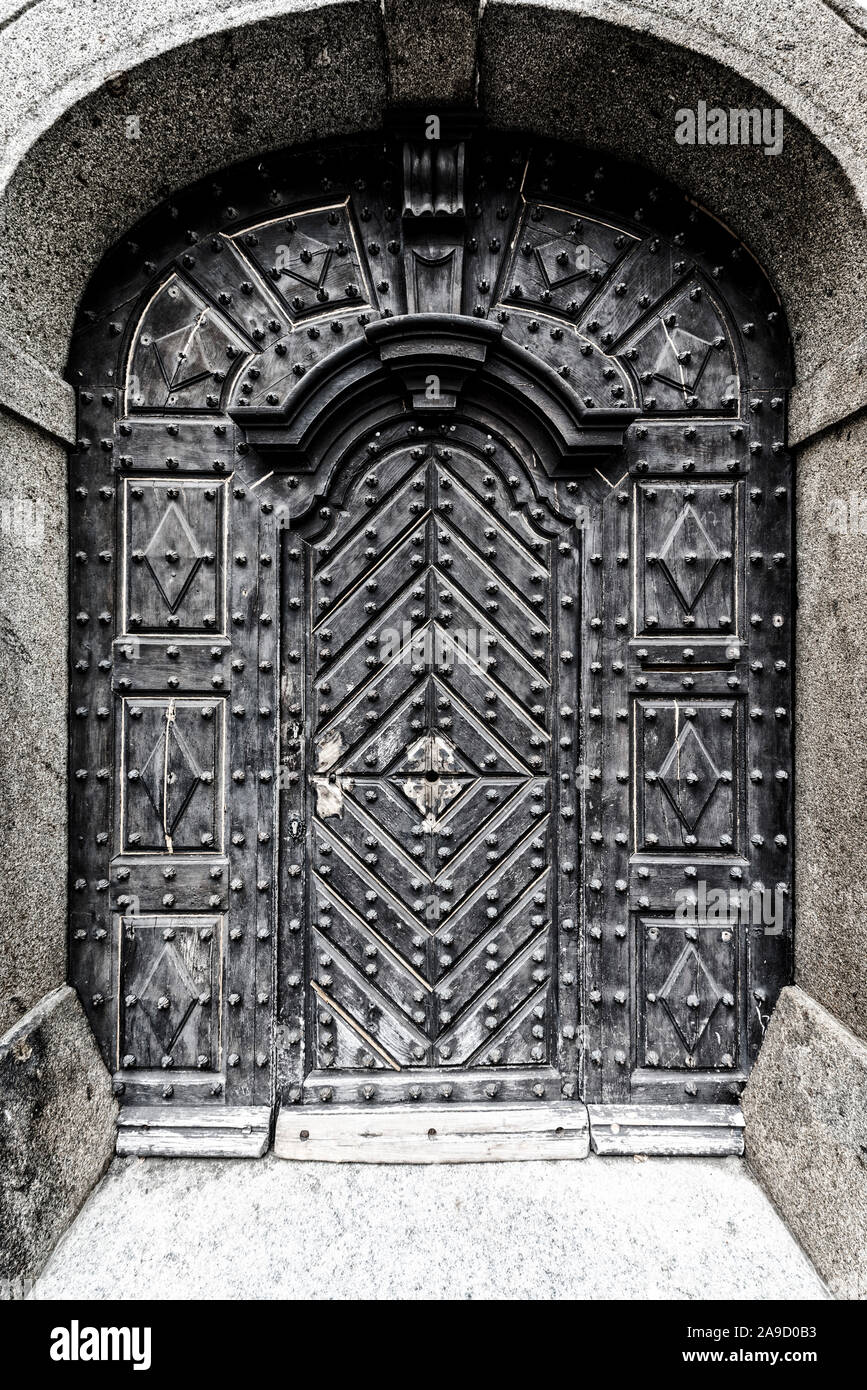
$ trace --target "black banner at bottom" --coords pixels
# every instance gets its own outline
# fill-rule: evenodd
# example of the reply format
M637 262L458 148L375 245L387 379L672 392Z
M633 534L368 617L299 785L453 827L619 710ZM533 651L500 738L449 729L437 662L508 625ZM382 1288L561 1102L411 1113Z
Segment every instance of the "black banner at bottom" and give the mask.
M416 1343L416 1351L393 1376L402 1380L414 1360L413 1382L429 1366L432 1378L483 1372L487 1383L502 1363L517 1376L516 1352L550 1347L562 1369L544 1371L545 1380L598 1374L666 1377L679 1370L699 1383L708 1372L763 1369L771 1378L804 1368L825 1378L858 1364L864 1334L860 1304L828 1302L601 1302L584 1305L536 1302L450 1303L441 1312L400 1314L379 1302L312 1305L270 1302L40 1302L29 1300L0 1304L0 1328L7 1357L13 1349L28 1372L36 1372L50 1384L64 1384L71 1376L91 1379L103 1370L172 1380L215 1373L224 1379L276 1376L289 1382L312 1371L318 1381L343 1376L368 1377L381 1357L393 1358L396 1344ZM546 1334L549 1320L556 1334L553 1344Z

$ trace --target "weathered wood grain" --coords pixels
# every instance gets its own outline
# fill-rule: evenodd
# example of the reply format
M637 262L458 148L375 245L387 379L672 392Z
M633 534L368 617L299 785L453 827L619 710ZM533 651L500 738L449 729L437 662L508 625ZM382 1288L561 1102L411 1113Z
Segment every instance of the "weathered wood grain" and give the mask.
M122 1107L118 1121L117 1154L123 1156L248 1157L260 1157L267 1151L270 1133L270 1108L266 1106L230 1106L212 1107L191 1105L175 1108L164 1106L145 1107L135 1105Z
M284 1108L277 1117L274 1150L277 1157L302 1161L389 1163L420 1163L518 1161L585 1158L588 1152L588 1121L583 1105L551 1104L542 1106L501 1106L485 1108L456 1105L434 1109L419 1107L342 1108L324 1107Z
M707 1156L740 1155L744 1149L743 1133L744 1121L740 1108L729 1105L658 1105L627 1105L589 1105L588 1110L592 1152L602 1155L684 1155Z

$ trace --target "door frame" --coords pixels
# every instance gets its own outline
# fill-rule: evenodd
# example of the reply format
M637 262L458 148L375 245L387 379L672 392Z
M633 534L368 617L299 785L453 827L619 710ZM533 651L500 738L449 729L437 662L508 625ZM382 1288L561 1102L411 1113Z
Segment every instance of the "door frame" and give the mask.
M376 469L385 469L391 456L412 455L418 465L449 468L448 457L457 449L500 489L500 507L508 504L540 542L547 537L552 575L552 653L551 684L560 695L549 694L552 705L551 735L553 755L547 779L553 801L545 827L551 848L546 891L558 906L553 927L550 966L558 988L566 990L553 1014L561 1024L549 1063L519 1067L404 1067L398 1072L342 1074L308 1070L301 1058L303 1039L296 1041L291 1078L277 1078L278 1092L286 1103L370 1101L440 1098L442 1086L451 1104L497 1096L500 1104L554 1097L576 1099L579 1046L578 990L580 937L580 845L584 788L573 779L580 762L581 723L580 710L583 554L588 506L543 472L532 479L525 462L537 457L531 446L500 427L488 409L481 424L456 403L447 414L419 417L399 409L376 429ZM367 433L362 433L325 498L325 505L293 521L284 536L284 590L282 608L288 650L302 658L296 663L291 655L283 667L281 687L292 708L315 708L313 686L328 670L314 676L311 632L316 616L311 610L309 552L349 508L361 519L377 500ZM287 789L281 813L290 830L281 836L281 919L302 925L280 943L292 962L278 961L278 1024L287 1023L295 1039L302 1030L294 993L317 973L313 959L305 960L302 939L307 938L315 858L313 792L316 767L304 765L315 731L307 714L304 751L290 717L283 721L290 737L281 749L281 786ZM561 751L556 710L566 700L572 709L560 732L575 737L568 753ZM489 504L494 492L477 502L496 516ZM305 842L292 828L305 826ZM307 1011L307 1038L310 1028L311 999Z

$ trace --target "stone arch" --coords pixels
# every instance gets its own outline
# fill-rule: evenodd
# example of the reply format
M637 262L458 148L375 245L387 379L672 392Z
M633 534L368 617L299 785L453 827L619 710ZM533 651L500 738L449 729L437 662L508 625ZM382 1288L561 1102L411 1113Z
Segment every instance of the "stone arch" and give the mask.
M491 125L556 133L621 158L638 158L660 177L669 177L726 220L758 256L793 313L799 381L820 371L819 388L857 406L857 384L845 362L861 337L857 311L849 322L843 288L851 267L863 261L863 175L857 138L846 141L830 88L807 97L796 64L768 69L761 37L752 48L724 28L699 30L689 48L678 44L677 21L619 10L614 21L591 6L486 5L477 41L471 5L454 7L437 40L451 57L452 85L436 88L402 56L400 80L388 62L378 13L360 1L280 13L251 4L245 22L209 35L200 16L192 23L181 7L166 29L136 33L130 49L120 45L83 73L66 75L40 110L65 112L41 134L34 101L21 102L21 124L8 148L21 156L5 187L4 277L11 285L4 331L11 342L57 372L78 298L101 253L155 201L209 167L309 138L377 127L389 99L416 100L424 89L433 101L469 99L477 60L481 105ZM731 106L780 105L786 112L788 152L777 160L722 150L699 168L670 137L678 102L704 92ZM810 39L833 55L838 84L859 58L861 39L817 4ZM229 127L202 129L199 105L203 86L230 115ZM260 58L264 50L295 75L264 97ZM799 235L805 207L822 253L819 270ZM125 109L144 114L144 142L128 142L124 136ZM37 263L52 293L15 294ZM399 19L386 8L385 39L400 44ZM682 92L659 108L673 69ZM17 22L39 24L46 0ZM631 81L612 84L606 76L629 71ZM94 89L100 73L122 76Z
M201 12L181 1L160 13L160 32L141 27L146 11L130 15L120 43L113 24L75 32L94 16L59 0L43 0L8 18L0 39L18 78L3 111L11 125L2 204L3 341L0 368L5 490L11 499L40 507L41 549L24 537L7 537L3 586L12 619L4 641L7 843L17 846L5 876L2 923L9 981L0 1008L4 1028L65 979L65 894L53 866L65 863L65 446L75 438L73 396L62 376L78 301L103 252L149 208L202 172L290 142L378 128L388 105L480 101L491 126L544 130L612 154L636 158L721 217L760 258L785 305L794 333L796 382L788 441L798 450L801 615L813 643L799 664L801 770L797 803L801 840L799 981L816 996L809 1038L826 1026L823 1004L862 1036L867 1028L863 996L852 986L863 966L859 836L839 839L839 807L858 819L867 736L856 664L864 623L860 558L853 535L828 535L822 522L831 478L841 498L860 487L864 437L863 265L865 258L863 131L858 91L864 37L856 16L849 24L820 1L801 7L788 33L745 0L697 18L693 6L607 5L597 0L558 6L488 2L480 19L474 2L439 7L433 33L425 5L345 3L292 9L265 0L234 8L235 28L219 8ZM778 160L691 159L670 141L674 111L686 93L736 105L781 105L786 112L788 151ZM43 1085L52 1074L52 1054L73 1032L82 1058L90 1046L67 991L58 1010L49 995L47 1037ZM74 1124L88 1146L81 1183L65 1201L64 1214L74 1210L110 1148L93 1144L83 1089ZM784 1209L801 1178L774 1160L765 1174ZM53 1214L25 1244L36 1265L61 1228ZM124 115L145 114L143 142L126 143ZM221 119L206 128L197 96L204 84ZM828 938L827 903L834 902L838 930ZM279 79L263 92L263 59ZM844 1220L828 1245L847 1245Z
M64 113L40 134L28 59L29 96L11 107L18 122L8 146L18 159L3 192L4 402L18 458L45 504L47 526L63 542L62 456L27 425L69 442L74 434L71 396L59 378L77 300L103 249L164 192L167 166L176 186L203 167L219 168L229 151L238 155L339 129L377 126L386 100L468 100L478 78L483 105L495 123L530 126L543 117L566 135L632 152L638 138L646 164L675 174L699 202L720 209L761 255L783 293L794 327L798 383L793 402L793 442L859 411L860 299L849 270L864 263L863 172L857 138L843 141L837 104L846 88L847 72L859 60L863 37L818 3L807 20L807 42L827 54L827 85L804 83L804 56L800 47L768 64L774 35L757 33L754 46L741 40L754 29L729 8L730 29L706 22L689 47L680 46L679 19L620 11L613 23L589 5L549 12L544 6L487 6L480 30L471 5L429 37L441 60L415 69L404 41L404 21L416 32L420 21L386 6L385 35L376 8L353 3L264 16L251 6L252 23L207 36L180 6L162 37L137 31L88 75L60 67L47 49L42 110ZM793 160L756 159L751 180L761 173L772 196L742 192L744 166L718 159L699 170L668 141L669 109L659 110L669 59L695 91L719 92L745 106L762 95L783 105L795 136ZM45 782L21 777L29 826L44 823L48 843L62 821L56 789L62 767L62 721L55 716L39 723L50 766ZM9 591L26 607L28 593L41 597L29 629L45 650L56 643L59 573L41 564L34 572L25 550ZM567 81L575 96L567 114L549 78L554 53L562 80L580 56L584 74L614 72L630 78L598 90ZM19 708L37 708L40 683L62 684L62 672L41 662L14 674L9 698ZM231 112L232 145L212 128L209 153L196 100L203 84ZM31 981L48 981L62 973L57 914L47 900L37 915L44 926L47 973L39 967ZM287 54L297 80L261 101L261 53ZM61 33L45 24L46 4L33 6L5 28L2 40L35 53L28 26ZM121 107L148 112L152 123L144 146L125 142ZM32 965L22 960L14 999L32 1001L39 983L24 984ZM806 205L812 233L809 249L799 235L799 214ZM769 208L785 210L762 246ZM516 82L515 54L536 77ZM449 73L448 83L434 86L431 74ZM597 130L593 112L610 113ZM533 107L524 106L522 92L533 93Z

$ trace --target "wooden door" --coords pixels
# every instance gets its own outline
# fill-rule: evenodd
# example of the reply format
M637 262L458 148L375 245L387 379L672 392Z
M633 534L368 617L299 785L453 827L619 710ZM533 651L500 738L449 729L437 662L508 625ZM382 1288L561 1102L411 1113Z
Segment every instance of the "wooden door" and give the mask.
M108 256L84 299L69 374L78 392L79 436L71 460L70 969L124 1103L215 1107L352 1101L575 1098L595 1103L736 1101L792 962L792 488L786 438L788 343L782 310L755 262L725 229L673 189L568 147L490 136L455 123L432 159L419 121L391 137L275 156L196 186L156 211Z
M300 630L304 659L288 669L286 698L306 708L303 785L307 802L307 872L297 889L304 927L288 976L308 986L303 1061L299 1060L305 1094L317 1099L492 1098L530 1099L575 1094L577 1001L574 960L563 990L557 923L572 910L558 886L558 857L576 858L575 775L578 686L578 531L548 511L535 523L513 496L523 466L504 444L484 446L479 438L464 443L397 443L355 482L329 524L289 562L288 615ZM565 950L577 951L577 934L571 932Z

